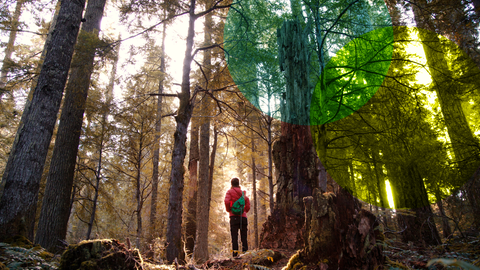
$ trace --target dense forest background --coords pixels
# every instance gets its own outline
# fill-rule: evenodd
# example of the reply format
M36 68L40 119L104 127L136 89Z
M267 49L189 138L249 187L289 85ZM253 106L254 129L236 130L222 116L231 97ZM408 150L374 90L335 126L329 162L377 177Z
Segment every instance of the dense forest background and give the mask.
M354 220L361 210L372 213L377 226L388 239L423 248L439 245L455 237L478 236L480 228L480 59L479 44L480 2L476 0L281 1L175 0L158 1L98 0L81 1L5 0L0 5L1 74L0 79L0 168L3 174L0 190L0 242L19 234L52 252L62 252L67 245L90 239L113 238L128 243L156 261L170 262L192 258L199 262L231 256L229 220L223 200L232 178L238 176L253 206L249 214L248 237L250 249L275 248L295 250L312 246L316 228L308 213L324 195L332 209L343 203ZM311 258L318 251L306 251L305 258ZM342 195L345 190L359 200ZM313 195L312 207L305 198ZM336 194L337 201L323 194Z

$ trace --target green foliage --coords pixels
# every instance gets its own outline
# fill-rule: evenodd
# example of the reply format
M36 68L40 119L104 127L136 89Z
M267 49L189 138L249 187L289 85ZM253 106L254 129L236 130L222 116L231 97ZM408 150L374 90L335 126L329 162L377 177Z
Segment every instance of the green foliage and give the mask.
M317 82L312 99L310 119L311 119L311 125L319 125L335 121L343 118L351 114L368 102L382 84L389 69L393 46L393 28L389 27L385 27L367 33L353 40L340 49L332 59L328 63L325 69L325 86L321 80Z
M439 98L432 92L434 85L426 85L419 81L421 71L424 67L410 48L416 44L416 38L410 34L415 30L404 27L395 27L394 32L396 39L392 53L393 60L385 80L375 95L358 111L345 118L325 125L328 131L326 156L319 155L322 162L337 183L349 189L358 198L366 202L383 207L392 207L388 201L386 180L390 183L396 208L417 208L447 197L464 184L473 173L472 168L478 168L478 157L472 152L469 160L465 161L471 166L461 166L463 159L455 159L454 146L450 139L446 139L451 131L447 126L441 110ZM477 84L469 79L480 76L480 70L469 62L452 42L442 39L450 66L465 67L451 73L457 83L463 83L461 89L470 89L455 95L463 107L469 108L476 103ZM468 120L472 133L476 128L476 120L472 119L473 110L469 109L463 112ZM322 135L317 129L312 128L314 139ZM469 145L478 145L478 136ZM341 85L337 85L334 89L341 89ZM317 151L322 146L317 143ZM372 87L368 83L364 87Z
M0 243L0 262L4 264L9 269L49 269L58 269L58 262L52 260L53 254L49 253L39 246L35 246L30 248L15 246L8 244L4 243Z
M238 87L250 102L265 113L288 123L309 125L308 120L304 122L302 117L291 117L287 115L300 114L296 110L300 110L302 115L309 116L311 107L324 105L318 101L309 102L315 84L320 81L317 95L324 95L320 100L325 99L324 78L324 69L327 62L341 49L347 44L356 38L363 40L362 34L391 25L389 14L383 1L311 1L304 1L305 6L301 8L296 7L291 11L286 1L244 1L234 4L230 10L225 27L225 48L231 75ZM280 113L280 109L286 101L291 102L292 97L285 95L285 87L286 81L278 65L278 61L283 62L283 52L278 47L276 43L279 34L274 35L284 22L292 19L300 21L301 25L298 31L306 34L308 45L305 49L311 60L308 74L310 86L302 86L302 89L296 89L296 95L302 96L292 102L298 106L288 106ZM389 46L393 36L387 32L378 32L367 36L371 41L373 37L387 38L385 44L375 47L366 40L362 44L364 48L346 49L349 51L336 59L343 66L348 59L350 67L356 66L355 71L366 67L351 59L372 61L368 69L363 70L363 75L351 74L360 77L357 82L368 80L375 74L380 75L385 74L388 67L389 56L382 62L372 58L379 57L384 50L388 56ZM303 58L295 52L289 65L294 65ZM346 101L336 97L336 90L331 93L329 98L341 103ZM339 85L332 84L335 79L341 81L342 76L338 77L332 76L330 84L332 90ZM301 40L297 37L291 37L292 44L296 44ZM371 84L378 88L379 84L376 78ZM301 14L292 14L302 9L306 11ZM373 95L367 91L366 100ZM366 90L359 87L355 92ZM303 95L308 100L303 104ZM331 110L331 106L320 110ZM289 40L286 34L282 39ZM350 59L344 58L350 54ZM347 104L343 107L352 107Z

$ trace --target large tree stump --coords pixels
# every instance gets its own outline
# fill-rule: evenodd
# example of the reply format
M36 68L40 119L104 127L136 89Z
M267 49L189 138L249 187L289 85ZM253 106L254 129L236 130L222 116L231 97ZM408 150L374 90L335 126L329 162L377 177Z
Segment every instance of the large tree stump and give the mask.
M305 248L298 253L290 260L296 262L288 264L292 268L300 263L308 268L321 269L382 269L384 258L382 246L377 244L377 240L383 240L383 235L379 228L379 224L373 214L363 209L360 209L358 201L349 193L341 188L336 196L334 193L322 193L316 188L312 197L304 197L305 207Z
M303 234L304 221L305 219L303 213L292 211L286 212L276 208L273 214L269 216L267 220L264 224L261 236L260 248L267 249L300 249L304 247Z

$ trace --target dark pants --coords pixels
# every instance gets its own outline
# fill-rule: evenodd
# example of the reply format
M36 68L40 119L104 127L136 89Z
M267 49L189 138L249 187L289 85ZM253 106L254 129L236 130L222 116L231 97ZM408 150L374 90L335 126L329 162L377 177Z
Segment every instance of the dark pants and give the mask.
M237 256L238 246L238 231L240 230L242 245L242 251L244 252L248 250L247 235L247 228L248 222L246 217L234 216L230 216L230 226L232 242L233 256Z

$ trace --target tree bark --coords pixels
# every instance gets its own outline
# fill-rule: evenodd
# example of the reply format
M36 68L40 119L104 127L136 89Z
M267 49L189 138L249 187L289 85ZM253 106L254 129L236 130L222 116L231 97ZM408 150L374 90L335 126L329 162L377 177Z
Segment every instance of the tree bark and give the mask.
M206 93L201 100L201 127L200 125L199 172L197 201L196 238L194 252L194 257L196 261L204 262L208 260L209 254L208 247L209 209L209 199L210 190L209 186L210 172L210 129L211 99L209 93ZM204 89L208 91L211 78L211 50L204 51L202 68L205 82ZM203 46L207 46L211 45L213 24L211 12L205 15L204 30L204 42ZM209 9L213 1L206 1L205 6L205 10Z
M95 218L98 196L98 192L100 187L100 183L99 178L101 174L102 162L103 161L102 156L104 148L105 142L107 139L105 135L107 131L106 132L108 122L107 120L109 112L110 106L112 105L113 93L113 89L114 87L118 61L120 48L120 44L119 43L116 49L116 54L114 60L106 95L106 103L102 110L101 135L97 150L98 154L98 160L97 169L95 173L96 177L94 199L92 202L92 209L87 231L86 239L89 240ZM70 212L73 204L73 197L75 193L75 186L73 186L72 197L70 204ZM68 223L68 219L66 222Z
M182 234L181 230L182 218L184 175L185 170L183 165L186 153L186 137L189 123L191 118L193 107L190 95L190 66L193 60L192 54L194 39L195 12L196 0L190 0L189 21L188 32L186 42L186 47L185 56L183 64L183 70L181 92L179 95L180 102L178 112L175 118L177 123L176 130L174 134L174 146L172 156L172 164L170 180L169 202L168 209L167 238L166 251L167 261L171 263L177 258L182 262L185 255L183 251L181 238Z
M144 129L144 124L142 121L141 128L139 135L140 135L138 146L138 151L137 162L136 166L137 171L135 179L135 184L136 192L135 196L137 201L136 216L137 220L136 243L136 248L141 250L141 246L142 230L143 230L142 223L142 215L143 201L142 196L141 175L143 157Z
M469 180L472 181L472 176L478 168L478 159L480 155L478 150L480 146L478 141L474 136L469 126L462 108L461 99L461 90L448 66L438 34L432 31L423 30L419 30L419 37L422 41L428 65L435 87L436 92L455 157L456 167L458 171L458 178L457 183L465 183ZM425 14L425 8L428 3L424 0L416 0L413 6L414 16L417 26L424 29L433 30L428 28L432 24L429 14ZM479 190L474 189L466 193L470 201L480 201L480 195ZM480 229L480 209L474 206L474 221Z
M444 209L442 200L441 198L437 198L437 205L439 209L442 219L442 225L443 233L443 237L446 239L451 236L452 232L449 222L449 221L448 217L447 217Z
M279 53L281 69L285 71L286 87L286 93L285 104L281 107L282 116L281 137L273 146L273 159L278 172L276 200L275 210L264 224L260 246L264 248L302 248L303 241L302 227L304 223L303 198L312 195L313 189L317 187L317 179L318 173L316 159L316 153L314 148L309 126L289 124L293 122L306 124L310 117L302 110L308 106L310 89L309 78L309 57L307 51L307 37L298 21L286 21L278 32Z
M208 260L208 214L209 210L208 206L209 176L209 156L210 148L209 142L210 134L210 121L205 118L200 128L200 149L199 172L198 188L197 201L196 238L194 252L194 259L201 262ZM210 99L205 96L202 102L202 116L208 117L208 108L209 104L206 102Z
M255 142L254 133L252 129L251 134L251 159L252 181L252 186L253 200L254 226L255 248L259 248L259 244L258 223L258 216L257 197L257 187L256 183L257 181L256 177L257 175L257 171L254 154L255 154Z
M159 173L159 169L160 141L162 122L161 124L162 116L162 96L164 88L164 82L166 69L165 60L166 59L165 54L166 25L164 24L163 27L161 54L160 60L161 62L160 67L161 77L159 81L157 103L156 119L155 126L155 134L153 150L153 153L152 164L153 162L151 202L150 209L150 220L149 218L150 231L148 239L148 243L155 239L159 235L157 231L156 225L157 217L157 197L158 193Z
M81 130L90 81L90 77L93 71L93 67L96 47L83 45L92 43L92 39L98 39L98 34L106 0L90 0L87 6L85 16L86 21L82 25L66 88L66 92L61 115L50 168L47 178L47 182L42 204L42 208L35 242L48 249L54 248L58 241L65 239L70 208L70 201Z
M72 57L85 3L83 0L73 1L64 0L59 11L58 20L49 45L43 66L35 89L27 102L4 174L2 181L5 181L5 188L0 203L0 240L19 234L25 226L21 224L26 211L34 205L39 188L39 184L52 135L55 125Z
M216 153L218 145L218 130L216 126L214 126L214 135L213 140L212 151L210 157L209 176L209 182L208 187L209 185L208 198L208 207L210 210L213 185L213 181L215 164Z
M317 189L313 192L313 196L304 198L306 219L305 224L305 248L298 253L298 259L300 263L308 267L314 265L320 269L376 269L383 266L384 262L383 247L376 242L383 239L383 234L378 230L379 224L373 214L360 208L359 202L348 192L340 188L337 194L329 193L323 193Z
M199 154L199 118L195 117L192 120L190 135L190 148L189 165L188 165L190 185L188 199L188 211L186 219L186 227L185 231L186 237L186 242L185 246L187 254L193 254L194 247L195 243L196 233L196 218L197 196L197 181Z

